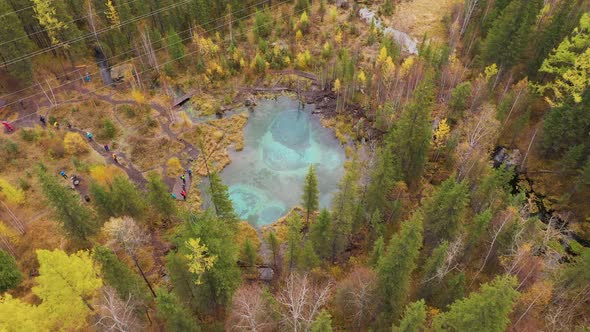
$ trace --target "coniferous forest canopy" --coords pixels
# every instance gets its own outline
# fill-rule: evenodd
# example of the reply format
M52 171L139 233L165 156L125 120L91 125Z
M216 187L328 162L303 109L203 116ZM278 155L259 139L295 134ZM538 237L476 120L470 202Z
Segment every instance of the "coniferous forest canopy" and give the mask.
M0 291L0 331L588 331L590 327L590 0L0 0ZM295 102L327 131L346 156L336 191L324 202L326 174L321 163L304 164L300 184L283 190L299 194L300 201L272 224L261 225L243 212L254 199L237 202L224 170L250 148L244 133L255 116L287 101Z

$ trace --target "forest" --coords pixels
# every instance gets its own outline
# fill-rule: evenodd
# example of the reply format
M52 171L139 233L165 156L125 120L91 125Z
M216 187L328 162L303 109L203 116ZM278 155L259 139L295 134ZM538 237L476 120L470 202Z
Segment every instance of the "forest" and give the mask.
M0 331L404 331L590 331L590 0L0 0Z

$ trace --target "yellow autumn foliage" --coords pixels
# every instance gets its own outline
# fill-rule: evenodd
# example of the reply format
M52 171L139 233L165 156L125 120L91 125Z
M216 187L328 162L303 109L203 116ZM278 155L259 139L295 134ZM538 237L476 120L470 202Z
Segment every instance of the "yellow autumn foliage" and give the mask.
M143 93L140 90L134 89L131 91L131 95L133 99L134 100L138 103L140 104L144 104L145 102L145 97Z
M97 165L90 168L90 174L91 178L95 180L99 184L107 187L111 185L113 180L118 176L125 176L125 173L119 168L113 165Z
M184 171L184 169L181 164L179 158L175 157L171 157L167 162L168 172L167 170L168 176L173 177L180 176Z
M88 145L86 141L80 134L73 132L66 132L64 139L64 148L67 154L73 155L85 153L89 151Z
M217 259L217 255L209 256L207 255L208 249L205 244L201 244L199 238L191 238L186 242L186 246L188 250L188 254L184 255L188 262L188 271L195 275L195 279L194 283L198 285L202 283L201 277L203 273L210 269L214 264Z
M0 177L0 197L4 200L10 203L15 204L20 204L24 203L25 199L25 194L23 190L12 185L6 180Z

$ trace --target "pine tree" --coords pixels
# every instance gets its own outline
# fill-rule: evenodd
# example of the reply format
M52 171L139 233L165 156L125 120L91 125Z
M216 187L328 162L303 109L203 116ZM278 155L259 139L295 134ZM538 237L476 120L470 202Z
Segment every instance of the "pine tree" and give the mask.
M474 292L467 298L454 302L448 311L438 315L434 318L433 327L433 331L480 331L501 332L506 330L510 321L509 316L512 311L515 302L519 294L515 289L517 282L516 278L512 276L499 276L490 283L487 283L482 286L479 292Z
M339 185L339 190L333 199L332 222L332 241L331 255L332 263L335 263L337 257L344 249L348 242L355 216L358 192L358 182L360 177L358 157L355 153L351 161L346 164L346 172Z
M465 251L468 254L478 245L480 244L482 237L487 229L493 217L492 210L489 208L483 212L475 216L475 217L471 224L467 228L467 243Z
M375 242L373 243L373 247L371 252L370 261L371 266L376 267L377 267L381 258L382 258L385 251L385 245L383 236L379 236Z
M377 149L376 154L376 161L371 172L371 180L367 188L366 196L367 206L367 212L372 215L377 209L386 215L390 215L393 205L390 195L391 191L394 187L397 181L404 180L399 162L394 155L394 147L386 143L384 147Z
M225 220L222 220L214 215L209 211L197 214L190 214L186 217L186 221L183 228L180 229L178 234L181 241L180 243L184 243L189 238L200 238L201 243L205 245L208 249L208 255L217 257L215 264L202 275L202 284L198 286L197 298L205 302L200 309L203 312L211 311L212 312L230 303L233 295L240 283L240 270L237 264L239 253L239 248L236 243L236 232L235 227L228 227Z
M106 189L106 188L95 182L92 182L90 186L90 194L92 198L91 202L100 219L106 220L108 218L116 216L116 214L113 208L112 196L110 194Z
M173 217L176 213L176 207L173 200L170 195L167 187L160 177L160 176L155 173L149 173L147 178L148 178L147 188L148 190L148 194L147 198L150 205L157 213L161 214L164 218L169 219Z
M174 29L172 29L166 34L167 49L170 56L171 61L182 63L185 55L185 48L183 44L181 39Z
M383 220L380 211L378 209L372 214L370 222L371 228L371 237L373 240L376 239L384 234L384 229Z
M533 45L531 46L532 54L531 58L527 61L529 78L535 78L539 76L539 69L544 61L548 56L559 44L561 40L571 32L580 19L582 12L576 9L576 1L562 1L557 4L557 8L551 18L551 21L547 27L543 29L538 29L536 33L532 38Z
M33 50L33 46L28 37L18 16L12 9L6 0L0 0L0 13L3 13L0 19L0 38L3 42L0 48L0 56L4 61L8 61L23 57ZM6 67L10 75L19 80L24 84L30 83L33 75L31 59L27 58Z
M44 166L40 165L37 168L37 174L44 194L49 204L53 209L64 230L72 239L83 243L87 241L89 236L95 234L97 230L97 226L91 213L87 208L81 205L80 200L77 194L59 184L55 177L48 175Z
M116 176L113 180L111 187L110 196L111 194L112 208L116 216L128 216L136 218L140 218L144 215L146 207L142 195L137 188L128 178L121 176Z
M323 209L320 214L316 221L311 225L309 233L309 240L313 245L315 251L320 258L325 259L330 257L331 249L332 229L330 212L326 209Z
M163 321L167 331L184 331L191 332L200 330L196 324L189 311L187 310L173 293L169 293L162 289L157 289L156 305L158 317Z
M307 240L304 244L299 263L300 269L307 271L311 270L319 266L320 262L317 254L316 254L311 241Z
M251 241L250 238L246 238L244 242L241 255L242 257L242 261L244 261L250 270L255 270L256 266L257 255L256 250Z
M562 271L559 280L560 284L564 286L567 290L574 291L579 290L586 286L590 283L590 248L584 248L582 252L579 256L575 258L575 262Z
M422 215L417 211L408 222L403 223L401 229L390 241L385 254L380 260L377 267L378 281L378 288L382 296L384 305L383 309L383 313L390 325L393 321L397 321L401 314L409 292L411 275L415 268L422 243Z
M149 297L148 290L137 274L133 273L130 268L120 261L116 254L111 249L101 246L97 246L93 248L92 256L93 260L99 264L102 277L105 282L116 290L121 299L126 299L130 296L137 301L146 301Z
M74 23L75 22L67 9L66 4L62 1L32 0L34 6L35 16L46 31L51 41L51 45L59 50L63 55L68 56L72 61L74 56L81 53L82 46L79 40L82 33Z
M317 210L319 207L319 194L317 177L314 169L313 165L310 165L308 173L305 179L302 198L302 204L306 212L306 221L305 223L306 227L309 226L310 214Z
M456 301L464 298L466 285L465 276L464 272L453 274L449 274L447 277L447 282L443 292L438 296L437 301L437 306L440 308L447 308L451 304Z
M424 326L426 321L426 306L424 300L419 300L419 301L409 304L406 308L402 319L399 326L393 325L392 332L419 332L424 330Z
M472 86L471 82L467 81L461 83L454 88L451 93L451 97L449 103L450 111L449 118L453 123L457 123L462 117L464 112L467 108L469 104L472 91Z
M331 316L328 311L324 310L323 309L312 324L311 327L311 332L332 332L332 325Z
M418 180L421 178L432 136L431 114L434 106L434 86L431 76L427 75L414 92L414 98L404 109L400 118L396 125L388 135L386 139L387 144L397 156L394 160L394 165L399 162L406 183L411 187L417 184Z
M301 250L301 242L302 238L301 231L301 222L300 218L298 214L293 214L289 217L288 222L287 248L287 255L289 270L290 272L297 265L300 258Z
M456 236L461 229L469 198L468 188L465 182L458 182L452 177L443 182L435 193L423 206L425 227L428 238L434 241L451 240Z
M279 259L280 255L280 242L275 232L271 230L268 235L266 239L267 242L269 246L273 256L273 265L276 270L278 270L280 265Z
M0 249L0 293L3 293L9 289L13 288L19 285L22 280L22 275L18 268L15 260L10 254L5 251Z
M228 188L227 186L223 184L222 180L218 173L211 173L210 178L210 193L213 205L216 213L219 218L225 222L229 222L233 224L237 223L237 217L235 214L232 203L229 197Z
M493 24L483 45L482 56L486 64L496 63L502 67L512 67L520 58L527 45L531 31L541 8L543 4L542 0L533 0L524 2L517 0L512 0L501 13L497 20Z

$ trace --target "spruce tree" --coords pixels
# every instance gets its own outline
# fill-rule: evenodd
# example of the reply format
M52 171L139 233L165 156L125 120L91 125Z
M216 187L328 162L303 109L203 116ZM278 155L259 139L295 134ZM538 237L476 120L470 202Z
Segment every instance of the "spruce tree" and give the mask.
M266 240L272 253L273 257L273 265L276 270L280 269L280 264L279 260L280 256L280 242L275 232L271 230L266 238Z
M0 249L0 294L12 288L16 287L20 283L22 279L22 275L18 268L15 260L9 253L5 251Z
M390 241L385 254L380 260L377 267L378 281L378 289L382 296L384 306L383 311L387 325L399 319L406 301L410 287L411 275L415 268L422 244L422 215L416 211L409 221L403 223L401 229Z
M5 61L20 58L32 51L33 46L27 35L19 18L10 6L7 0L0 0L0 13L2 13L0 19L0 39L3 45L0 48L0 57ZM20 81L24 85L31 82L33 74L31 60L27 58L7 66L7 70L10 75Z
M113 210L116 216L130 216L136 218L140 218L144 215L146 207L142 195L134 184L127 178L123 176L118 176L113 179L110 193L113 206Z
M334 264L338 256L344 249L348 243L349 237L352 231L353 220L355 215L358 196L358 183L360 176L358 160L358 156L355 154L352 159L346 166L346 172L339 185L339 190L333 200L332 218L331 259Z
M448 307L449 305L458 300L464 298L466 285L465 274L464 272L460 272L455 274L449 274L446 278L446 287L444 287L444 291L437 297L436 303L437 307L443 309Z
M406 308L402 319L398 327L393 325L392 332L419 332L424 330L424 326L426 321L427 308L424 300L420 300L410 304Z
M443 182L433 196L427 200L423 207L424 215L424 221L426 232L429 242L433 241L452 240L458 234L461 229L469 198L468 188L465 182L458 182L452 177Z
M394 187L397 181L403 180L402 172L399 166L401 166L394 155L394 147L386 143L384 147L377 149L375 158L376 160L371 172L371 180L367 188L366 196L367 210L368 214L373 214L376 210L380 210L385 215L390 215L393 205L391 198L391 191Z
M288 222L288 226L287 253L288 264L290 272L296 266L300 258L301 248L301 242L302 238L301 231L301 223L300 218L298 214L294 214L289 217Z
M385 251L385 244L383 236L379 236L375 242L374 241L370 257L370 262L371 266L376 267L378 266L380 260L383 256L383 254Z
M101 246L97 246L93 248L92 256L93 260L99 264L103 280L117 291L120 298L126 300L130 296L136 301L146 301L149 297L149 291L138 275L132 272L130 268L122 262L112 250L106 247Z
M162 289L157 289L156 305L157 311L157 316L163 321L167 331L182 331L191 332L200 330L188 310L187 310L173 293L169 293Z
M218 173L210 173L210 188L209 192L211 196L213 206L218 217L222 220L229 223L233 224L237 223L237 217L235 214L232 203L229 197L228 187L224 185L220 176Z
M43 165L37 166L37 175L39 179L43 193L49 204L54 211L64 231L74 240L83 243L87 243L88 237L96 233L97 229L97 225L89 209L81 205L80 198L77 194L59 183L55 176L49 175Z
M449 241L443 241L440 245L433 250L431 255L426 260L421 272L422 279L420 285L420 297L424 299L430 303L434 294L439 290L439 282L443 280L437 274L439 269L445 261L449 247Z
M166 36L167 48L171 61L175 61L181 64L185 54L185 48L183 44L181 39L174 29L170 29Z
M239 253L239 248L236 242L236 227L228 227L226 220L222 220L214 215L209 211L197 214L193 213L186 216L184 227L179 230L179 246L191 238L199 238L201 243L208 248L208 255L217 257L214 265L203 274L202 278L202 282L198 287L197 297L202 301L206 301L201 308L202 312L219 310L230 303L233 295L240 283L240 270L237 264Z
M313 165L310 165L308 173L305 179L302 197L302 204L306 212L306 221L305 223L306 227L309 226L310 214L317 210L319 207L319 194L317 177L314 169Z
M324 310L323 309L312 324L311 327L311 332L332 332L332 323L331 316L328 311Z
M176 213L176 207L166 185L158 174L152 172L148 174L147 178L148 178L147 188L148 190L147 198L150 205L157 213L161 214L164 218L169 219L173 217Z
M330 257L331 249L332 229L330 212L326 209L323 209L320 214L316 221L311 225L309 233L309 240L312 244L318 256L323 259Z
M433 331L478 331L501 332L505 331L510 321L509 316L512 311L515 302L519 294L515 289L517 285L517 281L515 277L511 276L499 276L491 282L484 284L478 292L471 293L469 297L455 302L450 307L449 311L443 313L438 315L434 318L433 327Z
M307 271L311 270L318 266L320 262L317 254L316 254L311 241L307 240L304 244L299 263L300 269Z
M543 4L543 0L532 0L528 1L512 0L501 12L498 18L493 24L484 42L482 53L482 57L487 64L495 63L501 66L509 68L517 63L527 45L531 31L536 21L537 16Z
M394 167L400 167L406 182L410 187L414 187L421 178L432 136L431 114L434 106L434 98L435 90L431 74L427 74L414 92L413 100L405 107L398 122L386 138L386 143L398 157L393 159Z
M112 217L116 216L113 206L112 197L105 187L95 182L92 182L89 189L92 199L91 201L94 208L98 215L101 220L106 220Z

